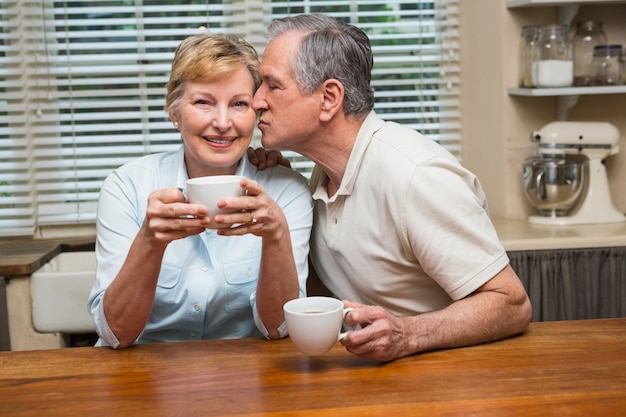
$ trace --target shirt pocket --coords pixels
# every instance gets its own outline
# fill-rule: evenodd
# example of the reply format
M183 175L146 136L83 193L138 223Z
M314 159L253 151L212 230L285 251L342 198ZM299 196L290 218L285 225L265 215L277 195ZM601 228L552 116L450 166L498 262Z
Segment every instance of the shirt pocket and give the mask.
M250 296L256 289L256 285L258 281L260 266L260 257L256 257L234 262L223 262L224 277L226 282L225 299L225 307L227 311L233 311L248 308L250 308Z
M161 269L157 283L155 298L155 306L157 309L153 308L154 311L163 308L167 308L164 306L172 306L177 304L178 294L179 290L176 288L179 283L183 268L166 264L162 264Z

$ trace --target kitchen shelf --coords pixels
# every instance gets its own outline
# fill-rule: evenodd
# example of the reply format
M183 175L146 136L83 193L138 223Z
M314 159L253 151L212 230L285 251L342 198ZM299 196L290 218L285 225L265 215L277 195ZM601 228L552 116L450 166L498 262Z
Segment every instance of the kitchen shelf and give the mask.
M535 97L543 96L572 96L587 95L610 94L622 94L626 93L626 85L621 85L617 86L596 86L574 87L548 88L508 88L508 95L523 96L537 96Z
M626 85L620 85L618 86L599 86L577 87L545 88L509 88L507 91L509 95L514 96L539 97L549 97L547 96L557 97L557 116L558 120L567 120L571 110L576 104L580 95L622 94L626 93Z
M620 4L624 4L624 0L554 0L511 0L507 2L507 8L517 8L534 7L547 6L545 7L554 6L563 6L576 4L577 5L603 5Z

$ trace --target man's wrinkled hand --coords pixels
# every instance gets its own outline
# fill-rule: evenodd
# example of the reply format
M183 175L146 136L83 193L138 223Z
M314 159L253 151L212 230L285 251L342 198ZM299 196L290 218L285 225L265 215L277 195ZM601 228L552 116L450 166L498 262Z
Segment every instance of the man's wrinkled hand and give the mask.
M248 158L251 163L256 166L259 170L263 170L267 168L271 168L280 165L281 165L291 169L291 165L289 160L283 156L281 152L276 150L267 150L261 147L256 149L249 147L248 150Z

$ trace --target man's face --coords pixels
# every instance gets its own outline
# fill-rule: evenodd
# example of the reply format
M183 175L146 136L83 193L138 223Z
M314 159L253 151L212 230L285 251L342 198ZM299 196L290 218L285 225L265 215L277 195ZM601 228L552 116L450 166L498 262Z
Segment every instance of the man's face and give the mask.
M311 137L319 126L318 122L319 111L322 101L322 96L316 93L308 95L302 94L294 77L291 70L292 61L303 33L289 32L275 39L268 44L263 54L260 70L262 82L253 99L253 107L259 114L258 126L262 133L262 143L265 148L272 149L287 149L306 154L307 139Z

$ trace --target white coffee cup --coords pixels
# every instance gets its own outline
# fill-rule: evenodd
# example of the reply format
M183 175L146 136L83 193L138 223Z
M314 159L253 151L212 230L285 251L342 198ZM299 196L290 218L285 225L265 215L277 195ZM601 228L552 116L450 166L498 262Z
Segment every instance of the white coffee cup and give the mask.
M348 332L341 332L344 317L353 308L344 308L341 300L329 297L316 296L294 299L284 304L283 308L287 326L291 340L300 351L308 355L317 356L327 353L337 341L345 337Z
M234 212L231 210L226 210L218 209L217 204L219 200L242 196L246 191L240 187L240 181L246 177L234 175L219 175L217 176L211 176L199 177L188 179L186 183L189 202L191 203L204 205L209 212L211 223L208 228L214 229L230 227L230 224L219 224L215 223L215 215L220 214L224 214Z

